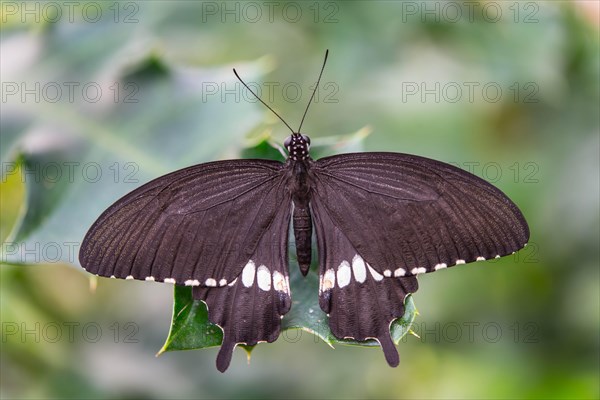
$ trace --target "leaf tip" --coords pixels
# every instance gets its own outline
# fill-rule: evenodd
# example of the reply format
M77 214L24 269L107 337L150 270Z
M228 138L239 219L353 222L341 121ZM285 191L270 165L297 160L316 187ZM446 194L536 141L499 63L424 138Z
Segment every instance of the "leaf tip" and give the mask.
M97 289L98 283L98 277L95 275L90 275L89 280L89 287L90 293L95 294Z
M160 356L167 351L168 351L167 349L168 343L165 343L161 349L155 354L155 357L159 357Z

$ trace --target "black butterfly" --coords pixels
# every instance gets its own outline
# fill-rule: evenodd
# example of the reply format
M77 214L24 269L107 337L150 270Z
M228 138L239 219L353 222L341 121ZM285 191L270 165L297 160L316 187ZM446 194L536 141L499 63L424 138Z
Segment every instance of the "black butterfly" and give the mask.
M223 343L217 358L217 368L221 371L228 369L234 348L239 344L254 345L261 341L274 342L279 335L282 317L289 311L291 304L288 268L288 231L292 219L299 267L303 275L308 274L311 261L311 237L314 224L319 256L319 304L328 315L331 332L338 338L375 339L381 344L388 364L398 366L399 356L390 335L390 323L404 314L404 298L418 289L416 275L470 262L508 255L524 247L529 237L528 225L517 206L498 189L478 177L447 164L418 156L394 153L353 153L312 160L309 153L311 139L299 133L302 124L284 143L289 155L285 163L260 159L217 161L189 167L158 178L126 195L106 210L92 226L84 239L79 256L81 264L87 271L101 276L156 281L192 286L194 297L207 302L210 320L224 329Z

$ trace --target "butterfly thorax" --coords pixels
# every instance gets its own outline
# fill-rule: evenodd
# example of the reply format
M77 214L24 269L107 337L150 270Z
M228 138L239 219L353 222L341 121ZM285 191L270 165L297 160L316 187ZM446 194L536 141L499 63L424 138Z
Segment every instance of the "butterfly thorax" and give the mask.
M288 171L288 188L293 201L293 226L297 259L301 271L303 275L307 274L310 267L312 251L311 247L312 233L312 219L310 209L310 199L311 189L309 171L312 161L310 158L299 160L292 159L290 155L286 164Z

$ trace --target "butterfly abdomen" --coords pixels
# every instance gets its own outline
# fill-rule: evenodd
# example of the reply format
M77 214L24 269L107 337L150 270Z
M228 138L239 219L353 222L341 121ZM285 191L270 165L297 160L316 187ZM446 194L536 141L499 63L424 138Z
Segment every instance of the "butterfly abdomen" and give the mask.
M310 268L312 252L311 244L312 238L312 219L310 211L310 186L308 170L309 166L308 161L303 160L299 161L292 161L290 165L291 169L290 186L294 207L293 216L293 226L295 241L297 259L302 274L306 276Z
M303 275L306 276L310 268L312 251L311 247L312 233L312 224L310 210L307 204L298 205L294 202L293 225L296 248L296 254L300 269Z

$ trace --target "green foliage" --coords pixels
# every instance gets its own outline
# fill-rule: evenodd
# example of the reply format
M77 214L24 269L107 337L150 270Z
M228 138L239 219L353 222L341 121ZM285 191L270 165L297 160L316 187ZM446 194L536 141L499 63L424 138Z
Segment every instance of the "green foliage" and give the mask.
M223 332L219 327L209 322L207 306L204 302L193 299L191 287L187 287L175 286L174 291L173 315L169 335L163 347L158 354L160 354L166 351L181 350L199 349L221 345L223 337Z
M117 73L113 90L105 88L105 96L127 96L131 102L108 104L102 115L76 110L67 105L36 105L25 108L19 103L9 105L19 111L41 120L40 127L30 131L22 131L22 138L14 137L11 159L20 159L27 174L23 174L27 195L24 206L25 214L11 234L14 240L32 248L38 243L48 243L59 237L62 243L79 243L90 225L111 202L153 177L193 164L214 159L223 153L227 144L243 142L244 134L259 122L259 114L254 105L246 102L230 104L221 102L219 96L204 97L199 85L203 82L215 82L220 75L230 84L234 80L228 69L182 69L177 66L161 66L151 54ZM15 263L28 263L18 254L6 254L3 260ZM71 251L61 251L61 261L78 264ZM261 68L260 63L246 64L251 80ZM218 117L235 112L236 119ZM42 142L32 148L27 142ZM84 80L86 75L80 73L79 78ZM3 147L12 145L4 142Z

